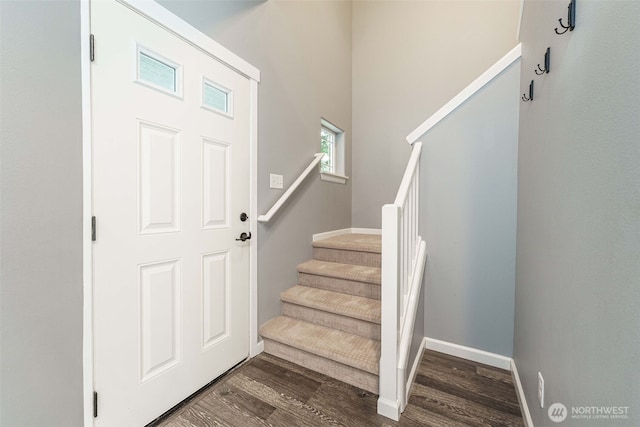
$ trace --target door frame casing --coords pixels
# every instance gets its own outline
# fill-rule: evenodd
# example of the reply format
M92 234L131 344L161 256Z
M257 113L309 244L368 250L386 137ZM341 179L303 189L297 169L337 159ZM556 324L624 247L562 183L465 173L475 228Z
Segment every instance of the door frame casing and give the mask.
M249 226L252 237L250 248L249 279L249 356L253 357L263 351L263 341L258 341L257 318L257 198L258 86L260 79L260 71L244 60L157 3L141 0L114 0L147 18L166 30L249 79L250 89L250 134L249 149L250 153L249 184ZM94 426L93 409L94 377L93 348L93 275L92 206L93 197L92 186L92 138L90 42L91 28L91 0L80 0L80 33L82 116L83 205L83 402L85 427ZM98 49L95 57L99 57Z

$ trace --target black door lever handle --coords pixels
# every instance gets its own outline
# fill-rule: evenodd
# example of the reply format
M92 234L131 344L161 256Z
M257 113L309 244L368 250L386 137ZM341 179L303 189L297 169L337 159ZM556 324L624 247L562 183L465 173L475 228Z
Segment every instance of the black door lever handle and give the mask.
M247 240L251 239L251 232L248 233L242 232L239 238L235 239L236 241L240 241L244 242Z

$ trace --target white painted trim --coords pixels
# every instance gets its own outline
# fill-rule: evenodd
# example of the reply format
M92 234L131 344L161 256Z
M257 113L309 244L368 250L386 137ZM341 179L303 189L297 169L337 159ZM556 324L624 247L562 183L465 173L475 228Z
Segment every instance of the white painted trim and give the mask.
M255 350L253 355L251 356L252 358L264 352L264 342L261 338L255 345L254 350Z
M291 185L286 191L276 202L268 212L264 215L260 215L258 218L258 222L269 222L271 219L284 204L292 194L304 180L309 174L318 164L321 160L324 155L323 153L316 153L313 160L294 182Z
M406 383L405 390L405 402L408 402L412 385L415 380L420 363L423 355L423 351L426 346L426 336L421 342L420 346L418 350L415 358L408 378Z
M406 369L407 365L415 321L415 317L417 309L419 297L422 286L422 280L427 258L426 249L426 243L418 236L419 241L418 246L417 256L413 267L414 271L410 280L409 297L406 303L406 311L401 322L399 331L400 333L399 347L398 366L399 369Z
M516 35L516 40L520 42L521 25L522 27L523 16L525 4L525 0L521 0L520 3L519 19L518 24Z
M257 212L258 188L257 181L258 159L257 161L258 149L258 82L255 80L250 80L250 198L249 225L252 236L252 240L250 246L250 272L249 291L250 303L249 307L250 313L250 325L249 329L250 349L250 357L254 357L258 354L263 351L264 345L259 339L258 332L258 273L257 253L259 234L258 236ZM262 344L262 350L260 347L261 342Z
M258 83L260 79L260 71L165 9L157 3L140 0L118 0L119 2L146 17L178 37L249 78L250 90L250 227L253 236L250 252L250 329L249 333L251 358L265 350L263 340L258 341L257 308L257 183L258 105ZM91 240L92 194L92 155L91 72L89 37L91 32L90 0L80 0L80 16L81 75L83 175L83 412L84 426L89 427L94 425L93 410L94 372L93 355L93 244Z
M409 144L413 144L419 138L442 120L492 80L513 63L521 57L521 44L518 44L509 52L464 89L461 92L448 102L406 137Z
M393 401L380 397L377 402L377 413L383 416L395 421L399 421L401 412L400 409L400 405L398 401Z
M334 183L345 184L349 178L349 177L341 175L325 172L321 172L321 180Z
M422 142L415 142L413 145L411 154L409 159L401 182L395 199L394 204L400 207L404 207L406 199L409 193L409 189L411 186L418 167L421 155L422 146Z
M351 228L351 232L354 234L365 234L378 235L382 235L382 231L381 229L361 228Z
M382 230L378 229L360 228L347 228L315 234L311 237L313 242L347 234L362 234L381 235Z
M398 363L399 375L398 384L400 388L398 391L398 396L401 402L401 409L404 410L408 401L408 390L407 385L403 382L406 371L415 323L415 318L422 285L422 280L427 258L426 247L426 243L418 236L419 241L417 254L410 283L409 296L408 300L405 304L406 308L400 327L400 333Z
M93 374L94 370L93 359L93 259L93 243L91 239L92 193L92 143L91 136L92 132L91 101L90 32L91 34L90 7L90 0L81 0L80 5L81 88L82 120L83 197L82 235L83 243L83 378L83 411L84 427L93 426L93 395L94 387Z
M401 207L394 204L387 204L382 207L382 245L383 249L381 263L382 267L381 302L381 349L379 365L379 388L378 413L397 421L396 413L390 410L390 402L395 402L399 411L401 403L398 393L398 372L398 331L399 327L398 320L398 308L400 304L397 285L400 281L400 273L397 260L400 254L400 213ZM391 417L382 411L390 412Z
M520 406L523 420L526 427L534 427L530 412L527 404L525 395L516 366L515 360L511 359L510 368Z
M159 4L153 1L143 0L116 0L124 5L146 17L188 43L199 49L213 58L232 68L247 77L258 82L260 81L260 71L252 65L232 52L210 38Z
M352 234L352 229L350 228L344 228L346 229L341 229L315 234L312 237L312 241L315 242L321 240L327 239L329 238L347 234Z
M426 337L426 348L435 351L491 366L507 370L510 370L512 358L501 355L477 349Z

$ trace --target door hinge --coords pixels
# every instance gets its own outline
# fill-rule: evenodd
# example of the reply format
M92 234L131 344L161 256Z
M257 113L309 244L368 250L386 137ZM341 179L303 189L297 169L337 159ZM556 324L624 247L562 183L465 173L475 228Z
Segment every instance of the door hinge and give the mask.
M93 34L90 34L90 60L92 63L95 59L95 39Z
M94 391L93 394L93 417L96 418L97 418L98 414L98 396L97 392Z
M91 239L92 241L96 241L97 235L96 217L94 216L92 216L91 223Z

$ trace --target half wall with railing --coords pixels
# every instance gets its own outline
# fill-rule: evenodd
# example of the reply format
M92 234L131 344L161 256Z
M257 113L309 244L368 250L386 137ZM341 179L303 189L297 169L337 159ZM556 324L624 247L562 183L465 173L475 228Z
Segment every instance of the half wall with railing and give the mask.
M419 198L420 162L422 142L413 143L411 154L394 203L382 206L382 280L381 301L382 305L381 324L381 354L379 374L379 390L378 413L394 420L398 420L406 405L409 388L412 379L407 376L407 367L416 313L426 259L426 245L419 234Z
M408 394L414 372L406 374L415 320L427 257L426 245L419 232L420 205L419 201L420 163L422 144L417 138L427 138L427 134L455 111L457 111L474 96L521 58L522 45L518 44L487 70L408 135L407 142L412 145L412 151L394 203L382 207L382 282L381 355L379 369L379 390L378 413L394 420L398 420L407 403ZM426 174L422 178L427 197L429 187L433 181L425 180ZM506 200L510 200L509 187L505 187ZM515 168L503 167L507 174ZM430 230L428 220L425 234ZM421 162L426 165L428 158ZM511 92L505 92L506 96L510 96Z

